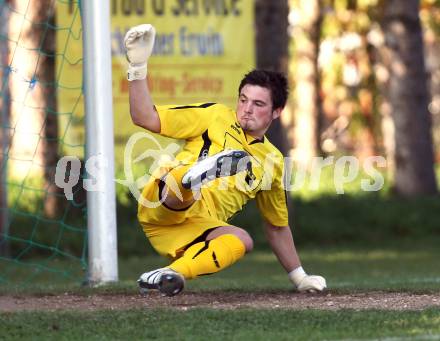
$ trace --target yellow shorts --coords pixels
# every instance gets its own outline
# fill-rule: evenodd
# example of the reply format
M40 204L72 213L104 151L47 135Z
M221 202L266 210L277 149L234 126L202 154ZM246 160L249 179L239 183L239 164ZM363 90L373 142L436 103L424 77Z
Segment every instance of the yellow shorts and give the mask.
M208 192L203 190L200 199L195 201L189 208L181 210L172 210L159 203L159 185L162 180L154 179L149 182L143 189L142 196L156 207L150 207L140 202L138 208L138 218L146 235L154 249L161 255L174 259L180 257L187 246L207 231L216 227L230 225L225 222L218 219L214 205Z

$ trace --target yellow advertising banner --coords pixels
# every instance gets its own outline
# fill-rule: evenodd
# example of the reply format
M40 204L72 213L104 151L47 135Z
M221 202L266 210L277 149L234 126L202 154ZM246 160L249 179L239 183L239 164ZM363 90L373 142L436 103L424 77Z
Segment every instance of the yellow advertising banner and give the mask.
M113 77L113 101L115 117L115 141L123 143L127 136L135 130L129 119L128 98L128 82L126 78L127 65L124 48L124 36L130 27L149 22L156 27L156 38L152 56L148 64L148 81L155 104L185 104L201 102L220 102L235 108L238 84L243 75L255 66L254 29L254 0L109 0L111 11L111 29ZM59 86L58 99L58 111L65 116L63 128L83 125L82 71L82 32L80 9L76 1L57 2L57 81ZM67 132L63 135L66 146L75 146L82 138L80 129L73 129L75 133Z

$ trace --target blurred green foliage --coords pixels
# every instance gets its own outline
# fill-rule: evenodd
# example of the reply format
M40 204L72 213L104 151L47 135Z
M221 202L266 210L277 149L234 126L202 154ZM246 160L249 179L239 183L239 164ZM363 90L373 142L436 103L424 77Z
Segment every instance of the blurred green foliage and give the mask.
M298 245L332 245L339 244L372 245L391 240L426 240L440 235L440 201L438 196L404 199L393 196L386 180L383 190L376 192L361 192L360 181L367 177L362 173L353 181L344 186L344 194L338 195L335 191L333 167L325 167L322 172L318 188L311 191L310 177L307 177L303 187L299 190L291 193L293 205L290 214L290 224L293 230L295 239ZM84 225L86 215L84 198L78 192L78 198L74 195L74 201L69 202L56 221L44 218L41 196L36 196L32 199L21 200L23 187L10 187L11 207L10 222L11 254L25 258L35 255L59 256L56 251L58 248L69 254L82 257L87 232ZM126 187L117 184L117 205L118 247L120 256L142 255L154 253L137 220L137 202ZM264 237L262 220L254 202L250 202L239 215L233 218L231 224L245 228L254 237L256 248L268 248ZM436 172L440 180L440 166Z
M440 219L437 213L440 209L440 201L438 196L409 199L404 199L393 196L388 187L386 182L383 190L378 192L360 192L360 181L365 177L360 173L356 180L344 186L346 193L342 195L335 194L332 168L324 168L318 190L312 192L307 189L307 183L301 191L292 193L293 208L290 214L290 224L293 230L295 239L298 245L305 245L318 246L341 244L366 245L378 245L394 240L417 240L421 241L440 236ZM137 204L133 197L127 194L123 200L118 200L118 238L120 255L141 255L151 253L152 249L142 231L136 217ZM242 212L232 219L231 224L245 228L253 237L257 248L268 248L263 231L263 223L257 208L254 202L249 202ZM437 173L440 180L440 166ZM122 201L128 204L121 205Z
M45 213L44 204L48 194L43 183L43 179L28 176L22 183L11 180L8 184L8 207L6 232L9 252L9 257L17 262L29 259L36 255L48 257L48 259L61 258L72 258L79 259L83 258L87 241L87 230L86 226L87 216L85 192L78 185L73 188L73 200L67 200L62 193L58 193L60 204L59 210L55 216L49 218Z

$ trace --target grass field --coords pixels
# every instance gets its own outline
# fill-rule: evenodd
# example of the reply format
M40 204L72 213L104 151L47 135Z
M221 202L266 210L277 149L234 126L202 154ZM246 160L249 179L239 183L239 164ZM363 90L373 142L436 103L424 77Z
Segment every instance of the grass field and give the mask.
M368 309L368 294L404 292L422 294L432 294L440 299L440 274L438 241L432 240L419 244L398 242L381 246L365 248L336 247L300 249L304 266L309 272L321 274L327 278L330 296L320 296L323 307L314 305L313 309L294 308L282 302L272 307L252 307L252 301L248 300L245 306L235 299L228 308L224 308L232 293L270 298L274 296L291 297L290 302L301 301L306 305L317 300L314 296L300 296L294 293L284 273L271 252L261 250L250 254L234 266L216 275L188 282L185 293L173 301L156 295L142 298L138 297L135 281L140 272L167 264L164 260L155 256L129 258L120 260L120 284L92 289L54 279L51 283L34 281L27 286L19 288L1 285L0 310L6 297L29 300L57 295L55 300L62 301L66 292L85 298L85 302L93 296L111 300L114 294L121 299L135 297L145 305L131 308L111 309L93 308L93 302L88 309L75 307L75 302L64 305L61 310L51 311L47 308L37 313L18 309L8 312L2 312L0 319L1 339L11 340L34 339L116 339L221 340L325 340L390 338L390 340L440 340L440 303L435 307L415 308L410 305L405 310L384 302L381 309ZM354 309L334 306L329 310L328 301L337 301L338 295L353 295L363 292L366 308ZM186 304L186 300L196 297L201 300L213 295L219 300L218 306L211 302L208 308L204 305ZM162 300L166 303L165 308L157 302Z
M334 312L314 310L293 311L284 309L270 310L255 310L243 309L224 311L218 310L196 309L185 311L177 311L170 309L150 310L83 312L75 311L37 314L29 312L3 315L0 324L2 328L2 338L9 340L21 340L25 339L40 340L56 339L61 340L75 340L79 339L96 340L115 339L124 340L247 340L363 340L378 339L395 340L438 340L440 336L440 309L429 309L421 312L411 311L398 312L392 311L361 311L342 310Z

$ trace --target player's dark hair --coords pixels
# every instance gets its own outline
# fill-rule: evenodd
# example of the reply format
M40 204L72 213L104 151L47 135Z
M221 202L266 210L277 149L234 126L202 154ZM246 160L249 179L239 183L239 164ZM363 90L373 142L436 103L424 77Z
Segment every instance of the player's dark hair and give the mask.
M288 95L288 83L286 78L284 74L277 72L265 70L252 70L244 76L240 83L238 91L239 95L243 87L248 84L260 86L269 89L271 93L273 109L283 108L286 104Z

